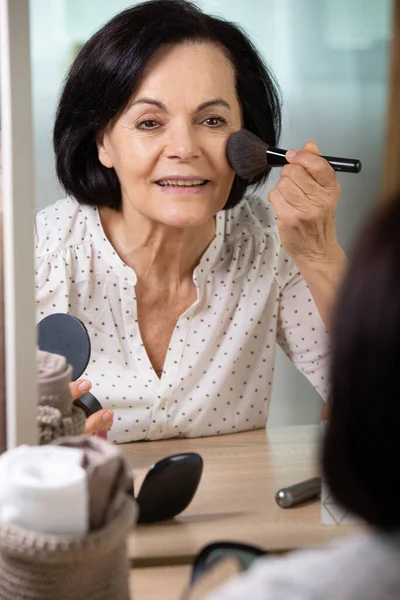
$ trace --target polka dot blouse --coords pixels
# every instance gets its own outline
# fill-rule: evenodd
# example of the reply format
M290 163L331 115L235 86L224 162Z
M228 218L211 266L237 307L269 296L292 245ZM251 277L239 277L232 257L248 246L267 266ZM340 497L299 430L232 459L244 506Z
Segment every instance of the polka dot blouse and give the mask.
M266 424L272 387L276 346L278 342L288 356L318 390L323 397L327 396L326 368L329 348L327 333L307 286L294 265L282 249L272 209L256 196L249 196L233 209L218 213L216 235L195 270L193 277L197 290L197 301L180 316L171 338L161 378L157 376L146 353L139 330L135 292L136 273L119 258L104 233L97 208L79 205L74 198L63 199L36 214L36 293L37 321L54 312L70 313L83 321L88 329L92 344L91 362L83 376L91 380L94 394L104 406L113 409L116 418L108 439L116 443L181 436L189 437L213 435L259 428Z

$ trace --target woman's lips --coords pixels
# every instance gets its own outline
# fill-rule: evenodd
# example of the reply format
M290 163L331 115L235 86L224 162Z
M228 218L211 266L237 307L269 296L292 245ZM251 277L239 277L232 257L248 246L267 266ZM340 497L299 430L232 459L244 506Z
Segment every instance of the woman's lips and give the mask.
M210 182L206 181L199 185L181 185L183 184L177 185L171 184L163 185L158 182L156 182L157 187L164 193L169 194L180 195L197 194L201 193L206 186Z

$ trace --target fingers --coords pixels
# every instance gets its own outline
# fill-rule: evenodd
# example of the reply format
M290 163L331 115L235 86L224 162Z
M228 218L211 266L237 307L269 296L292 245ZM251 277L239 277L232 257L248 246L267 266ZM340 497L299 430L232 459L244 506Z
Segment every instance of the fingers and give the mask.
M85 434L91 435L92 434L101 434L109 431L113 424L114 413L109 409L102 409L91 415L86 419L85 428ZM87 380L78 380L70 383L70 388L73 400L77 400L92 388L91 383Z
M319 149L315 142L307 142L304 146L302 150L291 150L286 153L286 158L291 165L301 165L307 173L321 186L329 189L331 188L335 188L337 181L334 169L331 166L326 160L319 155Z
M300 208L302 206L309 205L307 198L311 199L319 195L321 187L305 169L301 165L295 164L290 165L286 165L281 169L280 178L276 186L282 194L284 196L288 198L289 203Z
M307 217L306 211L304 211L304 215L297 208L290 204L282 194L277 187L271 190L268 195L268 199L273 207L274 211L279 222L286 227L291 228L297 227L301 218Z
M319 155L321 154L321 152L317 144L314 140L308 140L303 146L303 150Z
M291 206L299 209L300 212L309 212L315 209L318 213L320 210L330 212L335 210L337 200L340 194L340 188L339 183L335 180L334 188L330 189L324 188L317 183L301 165L286 165L282 168L280 178L276 186L276 188Z
M91 415L86 419L85 428L85 434L89 435L94 434L101 434L109 431L113 424L114 413L109 409L102 409ZM86 380L78 380L70 383L70 388L73 400L77 400L92 388L90 381Z
M91 389L91 385L90 381L81 379L80 379L70 383L70 390L74 401L75 400L76 400Z
M85 426L85 434L89 435L101 432L105 432L109 431L112 426L114 417L113 412L109 409L102 409L91 415L87 418Z

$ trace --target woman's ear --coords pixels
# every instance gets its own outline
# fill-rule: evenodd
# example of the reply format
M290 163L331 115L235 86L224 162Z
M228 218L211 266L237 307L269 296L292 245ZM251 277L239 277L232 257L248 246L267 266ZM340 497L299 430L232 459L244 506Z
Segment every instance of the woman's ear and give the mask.
M107 133L103 131L103 132L98 134L96 138L96 143L98 151L98 157L103 166L107 168L113 168L113 162L110 155L109 148L109 144L108 140Z

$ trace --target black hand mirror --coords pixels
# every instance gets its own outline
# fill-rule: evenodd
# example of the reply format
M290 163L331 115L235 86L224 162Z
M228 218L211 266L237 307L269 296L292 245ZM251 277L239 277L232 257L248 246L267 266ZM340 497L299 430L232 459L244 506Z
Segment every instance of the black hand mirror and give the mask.
M44 318L37 326L38 347L41 350L60 355L65 356L67 363L71 365L73 370L72 379L74 381L80 378L87 366L89 362L91 351L90 337L85 326L79 319L68 314L60 313L55 313ZM88 416L101 409L102 405L98 401L92 393L88 392L73 402L83 409L87 417Z

